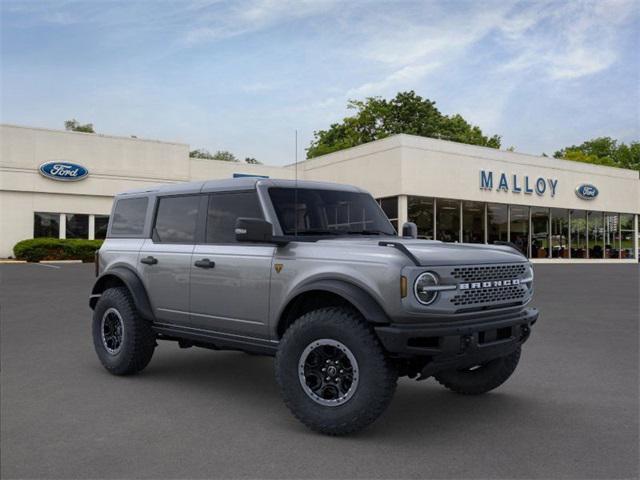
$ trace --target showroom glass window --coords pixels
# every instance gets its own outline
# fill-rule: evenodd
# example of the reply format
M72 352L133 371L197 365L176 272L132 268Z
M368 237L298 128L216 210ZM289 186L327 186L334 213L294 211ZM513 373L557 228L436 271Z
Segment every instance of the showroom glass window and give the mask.
M153 241L156 243L172 243L189 244L194 243L197 222L198 210L200 199L200 195L189 195L185 196L165 197L159 199L155 223L153 231Z
M88 239L89 227L89 216L85 214L66 214L66 239Z
M551 209L551 253L552 258L569 258L569 211L565 209L555 209Z
M45 237L59 238L59 226L60 214L54 213L34 212L34 238Z
M434 239L434 207L433 198L413 196L408 196L408 221L415 223L417 225L418 237L424 239Z
M571 258L587 258L587 220L586 211L580 210L573 210L571 213Z
M627 259L636 258L636 252L634 252L634 237L635 233L634 228L634 214L620 214L621 246L621 257Z
M549 230L549 209L540 207L531 207L531 227L532 231L531 238L531 258L548 258L550 255Z
M445 242L456 242L460 241L460 201L444 199L436 199L436 206L437 213L436 222L436 239Z
M510 240L525 256L529 256L529 207L512 205L510 208Z
M235 226L238 217L255 218L263 218L263 214L255 191L249 192L210 194L208 207L206 233L206 243L236 243Z
M462 205L463 217L462 216L463 237L462 241L466 243L484 243L485 211L485 204L480 202L463 201Z
M379 199L378 198L378 202L384 212L396 230L398 230L398 197L388 197Z
M109 220L109 216L103 215L94 215L94 239L105 239Z
M501 204L487 204L487 240L489 244L493 244L496 241L508 241L508 206Z
M588 214L588 244L589 258L596 259L604 258L604 233L603 212L590 211Z
M616 259L620 258L620 247L619 216L615 213L604 213L604 227L603 231L604 239L604 250L605 258L610 259Z

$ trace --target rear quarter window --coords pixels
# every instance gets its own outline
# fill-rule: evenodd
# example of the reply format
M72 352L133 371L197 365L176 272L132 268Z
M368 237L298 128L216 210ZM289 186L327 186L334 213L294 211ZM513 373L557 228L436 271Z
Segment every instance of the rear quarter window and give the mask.
M148 198L144 197L139 198L121 199L117 200L115 207L110 231L110 235L122 237L131 236L139 236L143 234L148 203Z

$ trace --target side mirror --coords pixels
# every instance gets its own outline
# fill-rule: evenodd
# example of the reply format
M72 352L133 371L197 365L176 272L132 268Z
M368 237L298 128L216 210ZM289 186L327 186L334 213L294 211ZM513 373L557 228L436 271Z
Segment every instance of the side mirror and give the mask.
M417 225L415 223L411 222L405 222L402 226L402 237L405 238L417 239L418 235Z
M236 241L241 242L272 243L273 228L271 223L259 218L252 218L240 217L236 219L235 229Z

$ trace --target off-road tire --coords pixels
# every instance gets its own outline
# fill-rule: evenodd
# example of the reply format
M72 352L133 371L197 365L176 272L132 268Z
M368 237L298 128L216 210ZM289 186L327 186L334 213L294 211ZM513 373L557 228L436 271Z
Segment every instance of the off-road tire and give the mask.
M117 375L130 375L141 371L147 366L152 357L156 344L155 335L151 327L151 323L141 317L137 311L129 291L123 287L110 288L103 292L94 309L92 328L94 347L103 366L111 373ZM124 333L121 347L116 354L109 353L102 340L102 317L109 308L117 310L124 325Z
M395 391L398 376L396 368L387 357L370 327L356 311L340 307L330 307L312 311L298 318L286 331L280 343L275 362L276 379L285 403L294 415L305 425L316 432L335 436L353 433L366 427L378 418L388 406ZM301 384L298 368L302 353L311 343L321 339L330 339L340 342L349 349L357 361L359 373L359 380L352 396L342 405L327 406L318 404L305 392Z
M490 391L502 385L514 372L518 364L522 350L519 348L511 354L490 361L476 369L454 370L443 371L434 375L434 377L441 385L454 392L466 395L479 395Z

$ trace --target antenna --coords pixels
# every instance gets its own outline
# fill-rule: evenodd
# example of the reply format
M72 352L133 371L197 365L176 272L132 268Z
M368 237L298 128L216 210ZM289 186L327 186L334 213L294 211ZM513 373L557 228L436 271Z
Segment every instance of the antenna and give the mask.
M295 172L294 195L294 237L297 241L298 231L298 132L295 128L295 152L294 156L295 160Z

